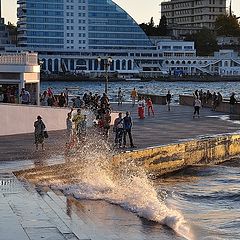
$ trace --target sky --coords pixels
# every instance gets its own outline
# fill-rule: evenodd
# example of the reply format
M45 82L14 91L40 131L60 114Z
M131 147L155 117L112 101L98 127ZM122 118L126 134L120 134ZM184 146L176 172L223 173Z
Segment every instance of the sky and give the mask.
M145 22L149 22L150 18L153 17L154 19L155 24L158 24L160 19L160 3L164 1L165 0L113 0L118 4L125 10L139 23ZM16 23L17 19L16 14L17 4L17 0L2 0L2 15L5 19L6 22L11 21L9 22ZM232 9L234 13L238 16L240 16L240 9L239 0L232 0ZM229 4L230 0L227 0L227 4L229 7Z

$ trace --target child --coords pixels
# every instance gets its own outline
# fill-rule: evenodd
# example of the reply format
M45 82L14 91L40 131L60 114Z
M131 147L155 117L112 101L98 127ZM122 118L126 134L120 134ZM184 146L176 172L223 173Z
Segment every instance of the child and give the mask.
M147 101L148 112L148 116L150 116L150 109L151 111L154 117L154 115L153 104L151 98L148 98Z

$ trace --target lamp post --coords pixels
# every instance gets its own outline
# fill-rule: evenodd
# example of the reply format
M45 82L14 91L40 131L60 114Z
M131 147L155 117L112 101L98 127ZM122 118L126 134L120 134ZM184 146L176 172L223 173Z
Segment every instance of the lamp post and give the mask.
M108 88L109 74L109 68L112 63L112 61L113 61L111 57L109 57L105 59L103 59L99 56L97 59L100 66L101 68L101 61L103 60L104 67L105 73L105 93L107 96L108 92Z

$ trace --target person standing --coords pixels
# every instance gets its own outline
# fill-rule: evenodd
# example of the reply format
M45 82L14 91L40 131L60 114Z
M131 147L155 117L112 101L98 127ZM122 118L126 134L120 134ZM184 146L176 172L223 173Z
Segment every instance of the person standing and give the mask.
M73 109L71 109L71 110L67 115L66 124L67 130L66 128L67 132L66 130L67 140L67 144L71 143L73 135L73 129L72 125L73 127L72 118L72 113Z
M42 95L41 96L40 102L41 106L48 106L48 97L49 99L47 91L44 91Z
M235 93L232 93L231 97L230 98L230 103L229 101L230 105L230 114L234 114L235 112L235 105L237 102L236 98L235 97Z
M132 106L133 108L135 105L136 99L138 95L136 89L134 88L131 92Z
M66 98L63 92L60 94L58 101L59 99L59 107L64 107L66 104Z
M147 101L148 112L148 116L150 116L150 110L152 113L154 117L154 113L153 104L151 98L148 98Z
M124 124L123 120L124 121L122 117L122 113L120 111L119 116L119 117L115 119L114 124L113 131L114 129L115 135L115 146L122 147L122 143L124 131Z
M166 101L168 109L169 112L170 110L170 105L172 97L172 94L171 96L170 92L169 90L166 96Z
M21 103L24 104L29 104L30 102L30 93L29 92L24 89L26 88L22 88L20 96L21 98Z
M42 150L44 150L44 141L45 135L44 137L44 132L46 128L46 127L43 121L42 122L42 118L41 116L37 116L37 121L34 122L34 126L35 130L34 133L35 137L36 151L38 150L38 145L41 144L42 146Z
M133 143L132 132L131 133L132 127L132 120L130 116L130 113L128 112L126 112L126 116L123 119L124 134L123 139L123 147L126 147L126 138L128 134L130 142L130 147L133 148L135 147Z
M78 109L77 112L77 114L73 116L73 119L72 120L75 124L75 132L78 138L79 141L81 137L81 123L84 119L84 117L81 113L81 109Z
M197 97L194 101L194 113L193 118L195 118L196 113L199 119L200 116L200 109L202 105L201 100Z
M109 132L111 121L111 115L109 110L106 110L106 114L105 112L103 119L103 124L104 134L106 138L107 140L109 136Z
M121 105L122 105L123 99L123 93L121 89L122 88L119 88L118 93L118 106Z

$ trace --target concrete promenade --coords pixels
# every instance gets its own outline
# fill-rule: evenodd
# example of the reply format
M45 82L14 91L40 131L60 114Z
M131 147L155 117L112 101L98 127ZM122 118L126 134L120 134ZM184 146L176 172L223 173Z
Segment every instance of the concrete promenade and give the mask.
M46 151L42 152L35 152L33 134L16 135L4 137L0 137L0 209L1 216L0 221L0 240L15 240L17 235L19 240L38 240L42 239L55 240L118 240L122 239L139 240L155 240L161 238L166 240L175 239L183 239L159 224L151 223L145 220L139 218L134 214L127 211L118 206L114 206L105 202L87 201L78 201L70 197L66 197L60 192L49 189L38 189L38 191L33 187L18 181L12 173L15 170L31 168L51 164L64 162L64 154L65 139L63 136L63 131L49 132L50 137L46 143ZM154 146L162 145L184 141L195 138L205 137L218 134L233 133L239 131L240 123L236 115L233 120L229 119L229 115L212 112L208 109L201 109L201 116L198 120L192 118L193 107L183 106L173 106L170 112L166 111L166 106L155 106L155 116L147 117L143 120L138 119L137 114L137 109L128 104L119 107L113 104L113 110L125 112L127 110L131 111L134 123L133 131L134 143L138 149ZM109 141L113 141L113 133ZM11 231L8 230L11 225Z
M170 112L166 111L166 106L155 105L155 116L147 117L143 120L138 119L137 112L137 107L132 108L130 104L123 104L123 106L118 106L113 103L113 110L117 112L122 111L124 116L126 111L130 111L134 122L133 131L134 143L137 147L137 149L173 143L199 137L206 137L211 135L237 132L240 128L240 119L236 116L230 116L227 114L213 112L208 109L201 109L200 115L201 115L199 119L192 119L193 108L188 106L181 106L177 105L173 106ZM34 139L33 134L29 134L6 136L0 136L0 161L31 160L37 163L39 159L43 159L47 160L51 158L59 157L64 153L65 145L65 141L64 130L60 131L54 131L49 133L49 139L46 140L46 151L42 152L35 152ZM113 133L111 129L110 142L113 142ZM63 120L65 123L65 118Z

